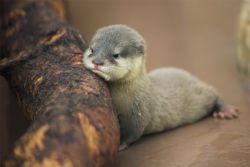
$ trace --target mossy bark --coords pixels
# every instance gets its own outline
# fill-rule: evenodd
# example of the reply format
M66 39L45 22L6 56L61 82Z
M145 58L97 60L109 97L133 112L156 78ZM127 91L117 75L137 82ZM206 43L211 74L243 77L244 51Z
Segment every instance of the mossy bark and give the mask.
M118 152L119 142L119 127L117 117L113 107L109 92L105 82L88 70L82 65L82 56L87 44L81 35L78 30L69 25L65 19L65 11L62 2L58 0L48 0L32 1L13 1L16 5L5 4L10 12L5 12L1 19L1 36L0 47L1 51L0 70L0 74L5 77L13 93L16 97L25 115L32 123L28 130L15 144L2 163L2 166L10 167L15 166L35 167L46 166L65 166L69 167L84 166L108 166L112 165Z

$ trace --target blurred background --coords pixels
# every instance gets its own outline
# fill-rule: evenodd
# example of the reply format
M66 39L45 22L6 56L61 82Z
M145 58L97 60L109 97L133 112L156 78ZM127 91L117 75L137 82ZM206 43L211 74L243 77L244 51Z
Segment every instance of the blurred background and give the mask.
M170 66L185 69L216 88L226 102L238 106L246 112L249 108L249 104L247 100L247 89L237 70L237 33L241 4L241 0L140 0L95 0L91 1L85 0L72 0L65 1L68 12L68 16L69 22L81 32L88 43L89 43L97 29L114 24L124 24L129 26L138 31L144 38L147 44L147 54L146 65L148 72L156 68ZM1 119L0 121L1 125L0 158L1 160L7 149L26 130L29 124L22 114L16 102L10 92L4 79L1 76L0 81L0 101L1 117L11 117L11 122ZM123 155L119 154L118 159Z
M240 1L234 0L214 0L210 1L206 0L183 0L171 1L173 0L159 1L155 0L149 1L144 0L130 1L80 1L75 0L71 1L67 1L68 5L70 22L81 31L89 43L96 30L102 27L114 24L125 24L137 30L145 39L147 43L147 67L148 71L163 66L175 66L186 69L198 75L202 75L205 71L201 73L201 67L207 68L206 72L220 72L210 68L216 64L221 64L223 67L223 62L211 60L211 57L217 57L232 58L235 63L236 55L237 20L239 13L240 5Z

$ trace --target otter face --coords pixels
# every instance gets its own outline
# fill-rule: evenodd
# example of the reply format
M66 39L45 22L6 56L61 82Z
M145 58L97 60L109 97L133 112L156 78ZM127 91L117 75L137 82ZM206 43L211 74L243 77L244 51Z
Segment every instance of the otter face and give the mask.
M143 38L134 30L126 26L122 25L115 25L113 26L106 27L97 31L91 42L90 47L85 51L83 61L85 67L96 73L98 75L103 78L107 81L116 81L120 80L120 81L124 80L129 79L139 71L143 63L145 48L145 44Z

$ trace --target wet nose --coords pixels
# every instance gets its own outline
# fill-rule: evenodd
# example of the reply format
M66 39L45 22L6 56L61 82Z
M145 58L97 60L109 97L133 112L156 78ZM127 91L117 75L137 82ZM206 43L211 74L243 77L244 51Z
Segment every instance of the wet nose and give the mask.
M103 65L103 63L97 60L93 60L92 63L95 65L99 66Z

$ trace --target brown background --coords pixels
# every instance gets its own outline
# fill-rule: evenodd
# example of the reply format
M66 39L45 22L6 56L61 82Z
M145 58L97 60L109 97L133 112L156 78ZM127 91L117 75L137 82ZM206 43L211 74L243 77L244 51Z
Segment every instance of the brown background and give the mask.
M106 26L113 24L125 24L135 29L144 37L147 42L147 62L146 66L148 71L165 66L172 66L181 68L187 70L201 79L215 87L227 103L240 107L240 114L238 119L230 120L220 120L210 117L191 125L181 127L171 131L145 137L132 145L127 149L119 153L117 160L114 166L127 167L139 167L192 166L228 166L226 167L250 166L250 119L249 90L237 71L237 64L236 60L237 48L237 28L238 16L241 4L239 0L205 0L147 1L143 0L131 1L126 0L108 1L102 1L72 0L67 2L67 6L69 11L69 18L72 24L81 31L88 43L97 29ZM7 147L22 134L28 126L28 123L22 114L17 104L14 100L3 78L0 78L0 107L1 111L0 120L1 125L0 142L0 160ZM9 120L2 120L3 116L7 116Z

